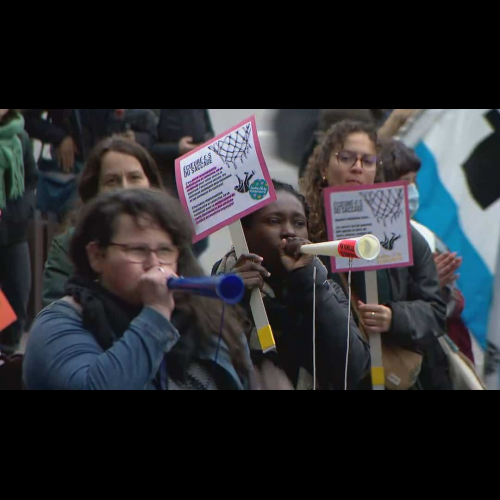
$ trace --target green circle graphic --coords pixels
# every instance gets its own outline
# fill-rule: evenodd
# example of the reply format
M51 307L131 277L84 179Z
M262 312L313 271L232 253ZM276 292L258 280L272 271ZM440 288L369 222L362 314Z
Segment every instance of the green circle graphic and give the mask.
M254 181L250 187L250 191L249 192L252 199L259 201L265 198L269 192L269 183L265 180L262 179Z

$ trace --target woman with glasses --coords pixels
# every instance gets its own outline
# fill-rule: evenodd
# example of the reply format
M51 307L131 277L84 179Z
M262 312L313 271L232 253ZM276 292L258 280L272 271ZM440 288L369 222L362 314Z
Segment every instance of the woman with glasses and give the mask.
M100 195L83 209L70 246L70 254L75 266L76 274L67 284L64 298L54 303L42 312L33 325L24 363L24 383L29 390L241 390L249 386L249 379L253 372L245 337L236 310L228 308L224 314L221 302L187 294L174 295L167 285L168 278L180 275L188 277L203 276L202 271L191 250L192 226L176 199L159 191L145 190L123 190Z
M427 243L417 230L412 229L414 257L414 266L410 268L384 270L378 272L379 304L366 304L366 293L363 273L353 273L353 289L359 300L357 306L359 320L366 334L382 333L384 342L422 354L424 362L415 389L451 389L448 364L437 339L446 333L446 308L440 293L439 282L433 256ZM344 121L330 128L310 159L306 173L302 181L302 188L311 209L310 226L310 235L313 242L327 242L327 233L323 192L325 188L335 186L366 186L382 180L382 172L379 166L380 146L375 126L358 122ZM341 276L332 274L331 278L341 285L345 283ZM325 258L325 263L328 267L331 263Z

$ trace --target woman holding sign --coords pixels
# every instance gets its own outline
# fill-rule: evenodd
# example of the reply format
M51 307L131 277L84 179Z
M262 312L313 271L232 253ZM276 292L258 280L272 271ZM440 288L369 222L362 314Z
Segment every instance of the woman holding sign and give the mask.
M65 297L45 309L38 317L32 329L24 364L24 381L29 390L239 390L247 387L252 370L245 339L235 312L228 308L221 326L223 310L220 302L193 295L174 295L167 285L168 278L178 275L196 277L204 275L191 250L192 232L190 223L176 200L160 192L148 190L124 190L101 195L84 208L71 243L70 252L77 274L67 284Z
M263 388L278 389L294 388L299 389L312 389L317 374L317 388L328 390L345 390L346 377L348 302L340 287L327 281L327 269L316 257L299 254L300 247L309 243L308 221L309 212L305 199L290 186L273 180L278 200L242 220L246 238L252 254L242 255L238 261L233 250L214 269L214 273L236 272L243 278L248 290L259 289L263 292L266 309L277 343L277 352L263 359L256 333L252 333L250 343L255 364L261 370ZM356 389L368 372L370 361L368 345L363 341L357 327L352 323L349 347L347 378L347 389ZM316 305L316 371L314 365L313 309Z
M359 301L354 305L361 327L368 335L381 333L385 345L396 347L424 355L422 364L411 370L420 374L414 388L451 390L448 362L437 340L446 332L446 309L441 296L436 268L431 251L425 240L416 230L412 229L414 267L383 270L377 273L380 304L366 304L366 292L363 273L353 273L353 289ZM345 121L333 126L327 133L311 158L302 185L307 200L311 208L310 231L313 242L328 241L323 190L328 187L371 185L380 180L382 172L379 166L380 145L375 127L361 123ZM338 283L346 283L337 275L332 275ZM416 377L409 373L408 377L416 381Z

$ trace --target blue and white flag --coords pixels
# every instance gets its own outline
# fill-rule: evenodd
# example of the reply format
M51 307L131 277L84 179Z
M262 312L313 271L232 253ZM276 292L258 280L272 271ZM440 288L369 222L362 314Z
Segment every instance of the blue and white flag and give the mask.
M500 384L500 293L500 171L500 111L496 109L449 109L445 110L425 110L403 140L414 148L424 164L418 178L422 206L415 218L436 233L452 251L456 251L464 258L458 284L466 299L466 308L463 314L464 320L483 348L488 348L487 373L489 380L495 379L492 385ZM498 295L494 297L495 286Z

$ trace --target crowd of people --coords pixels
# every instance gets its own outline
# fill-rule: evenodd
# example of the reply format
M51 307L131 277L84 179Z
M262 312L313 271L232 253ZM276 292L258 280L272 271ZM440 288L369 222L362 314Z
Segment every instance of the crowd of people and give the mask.
M9 384L1 381L28 325L27 309L31 277L27 230L37 204L37 177L44 171L33 155L32 138L49 147L60 173L77 177L78 199L61 218L61 233L53 240L43 275L43 310L32 322L22 368L22 387L31 390L371 390L370 335L381 334L387 361L391 354L408 361L405 390L453 390L449 361L438 339L448 336L473 363L470 333L460 317L466 304L456 284L461 261L431 231L415 222L412 227L414 266L378 271L379 304L368 304L363 273L352 273L352 311L349 310L347 275L332 272L329 260L300 254L301 245L328 241L323 193L327 187L401 180L408 181L412 216L418 211L417 175L422 164L416 154L394 136L419 110L317 110L313 128L307 126L301 154L294 154L300 189L274 179L277 201L241 220L250 252L237 258L234 249L220 248L220 260L213 266L213 275L235 273L243 279L247 293L241 306L223 307L219 302L194 295L173 293L164 283L169 276L203 277L197 258L206 248L207 241L192 245L191 223L180 205L175 182L175 160L215 136L208 109L29 109L0 111L0 286L16 313L17 321L0 332L0 389ZM278 348L268 354L261 351L250 308L250 293L260 289ZM286 119L278 117L278 138L286 150ZM349 346L345 328L351 316Z

